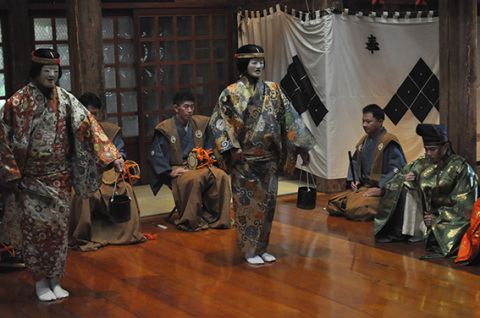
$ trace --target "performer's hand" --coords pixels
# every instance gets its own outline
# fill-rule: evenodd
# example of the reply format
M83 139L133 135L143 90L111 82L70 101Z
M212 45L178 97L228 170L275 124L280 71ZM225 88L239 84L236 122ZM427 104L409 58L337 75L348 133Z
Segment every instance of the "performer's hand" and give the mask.
M123 172L125 166L125 162L124 162L123 158L118 158L120 159L116 159L113 163L114 167L116 172Z
M244 162L244 157L243 150L238 148L233 148L229 150L231 151L230 152L233 162L237 161Z
M425 224L427 227L431 227L432 223L432 214L429 213L425 211L424 214L424 220Z
M309 165L310 161L310 156L308 152L304 153L300 153L300 155L302 159L302 166L306 166Z
M384 189L376 187L371 187L373 188L369 188L363 195L365 197L378 197L383 195L385 191Z
M178 168L174 170L170 173L170 177L175 178L183 174L184 173L188 172L188 170L183 168Z
M355 192L358 191L358 187L360 183L359 181L358 181L353 182L352 180L351 185L352 192L353 191Z
M414 173L413 172L409 172L411 173L406 174L405 179L405 181L415 181L416 177Z

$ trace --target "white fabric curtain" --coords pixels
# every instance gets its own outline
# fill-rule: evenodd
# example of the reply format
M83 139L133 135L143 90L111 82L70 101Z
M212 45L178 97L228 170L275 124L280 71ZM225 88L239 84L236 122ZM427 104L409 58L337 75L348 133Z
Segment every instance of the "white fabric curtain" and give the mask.
M287 73L288 67L296 56L300 60L316 93L328 112L317 126L308 111L302 113L302 117L316 138L319 145L311 152L312 162L308 170L318 176L328 179L346 178L348 165L348 151L354 152L356 143L364 133L361 125L362 107L374 103L395 113L397 104L401 103L408 110L393 120L387 115L384 124L388 131L397 135L409 161L423 154L423 145L420 137L416 135L415 128L419 122L439 123L438 101L435 97L435 82L439 76L438 38L439 18L388 19L383 18L336 14L327 14L322 17L317 13L313 19L306 13L284 13L278 4L275 9L265 10L260 18L260 12L239 12L239 46L246 44L256 44L264 47L266 58L264 79L280 83ZM409 90L416 85L409 82L428 73L428 85L413 93ZM415 103L420 116L410 109Z

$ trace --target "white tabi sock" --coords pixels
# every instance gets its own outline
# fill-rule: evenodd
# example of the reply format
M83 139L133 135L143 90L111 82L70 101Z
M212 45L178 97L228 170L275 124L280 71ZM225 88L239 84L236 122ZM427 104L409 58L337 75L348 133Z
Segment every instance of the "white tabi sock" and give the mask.
M267 254L266 252L262 254L261 257L265 262L275 262L276 260L276 258L272 255L268 253Z
M49 301L56 300L56 297L52 290L51 290L47 281L47 279L43 279L41 280L40 280L35 283L36 287L36 294L40 301Z
M264 264L264 262L262 258L258 255L247 253L246 252L245 257L246 259L249 264L258 265Z
M57 299L60 299L65 298L69 296L69 292L61 287L59 283L59 279L57 278L51 278L50 283L51 290L52 290Z

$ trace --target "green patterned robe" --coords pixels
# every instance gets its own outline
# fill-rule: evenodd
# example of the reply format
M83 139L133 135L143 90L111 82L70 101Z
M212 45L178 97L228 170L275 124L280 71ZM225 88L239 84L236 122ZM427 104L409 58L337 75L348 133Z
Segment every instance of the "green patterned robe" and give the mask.
M231 148L239 148L243 150L245 162L234 162L230 170L232 182L232 191L236 225L237 247L246 253L263 254L267 248L275 209L278 185L278 172L282 171L289 176L295 169L297 154L301 152L306 152L315 146L315 139L280 88L277 83L258 81L255 86L248 82L247 77L243 77L237 82L227 87L221 94L211 118L209 126L219 152L227 155Z
M419 191L424 199L426 208L432 215L432 226L425 229L423 240L425 248L429 248L429 236L433 234L441 250L441 254L445 257L451 257L457 254L461 239L470 224L470 214L477 197L477 178L473 170L463 157L456 155L451 155L443 157L438 164L431 163L428 158L422 157L404 166L400 172L386 184L387 191L383 198L374 223L374 235L378 234L392 216L403 188ZM405 181L405 175L412 171L417 176L415 181Z

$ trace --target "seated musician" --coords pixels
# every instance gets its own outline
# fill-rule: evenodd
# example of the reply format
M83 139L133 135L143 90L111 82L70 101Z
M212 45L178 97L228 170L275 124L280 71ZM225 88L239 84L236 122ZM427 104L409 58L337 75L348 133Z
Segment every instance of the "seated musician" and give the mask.
M424 124L419 124L416 129L416 133L422 137L425 150L425 155L406 165L386 184L386 192L382 200L374 222L374 233L376 241L382 243L407 239L411 242L421 240L426 250L435 252L421 258L444 257L448 258L456 256L461 245L462 249L458 261L466 261L465 245L469 241L462 241L462 237L466 231L471 235L475 236L474 227L469 229L470 219L475 220L477 212L471 212L477 199L478 177L465 158L453 153L447 133L446 125Z
M89 198L83 198L73 193L69 224L69 246L84 251L92 251L107 245L119 245L139 243L146 241L145 236L141 233L140 218L140 213L137 200L132 186L127 182L125 183L121 180L117 182L116 193L122 195L130 195L131 199L130 204L130 220L125 222L116 222L116 218L112 218L109 208L109 202L113 194L115 179L120 176L112 169L103 173L103 183L93 197ZM111 123L104 121L98 121L107 136L117 148L125 161L126 157L126 153L124 149L124 143L119 133L121 128ZM101 103L100 99L93 93L86 93L78 99L90 111L97 121L99 120ZM131 165L132 162L127 160L124 168L134 170L135 164Z
M195 100L193 93L181 91L176 93L173 100L175 116L162 122L156 126L154 136L148 156L148 171L152 192L156 195L162 186L166 184L171 187L175 203L179 216L174 222L180 230L195 231L204 230L210 228L231 228L233 224L230 211L231 194L228 176L224 171L210 164L198 168L191 164L192 160L192 150L200 148L209 151L212 147L208 130L209 117L194 114ZM189 165L186 163L190 153Z
M369 221L373 220L380 202L381 198L385 192L385 185L402 167L405 163L405 157L402 149L396 136L387 132L383 126L384 116L384 112L377 104L370 104L363 108L362 126L366 133L356 145L356 151L353 156L348 174L347 181L351 181L351 186L352 190L338 195L329 200L327 204L327 210L330 215L341 216L345 216L351 220L362 221Z

